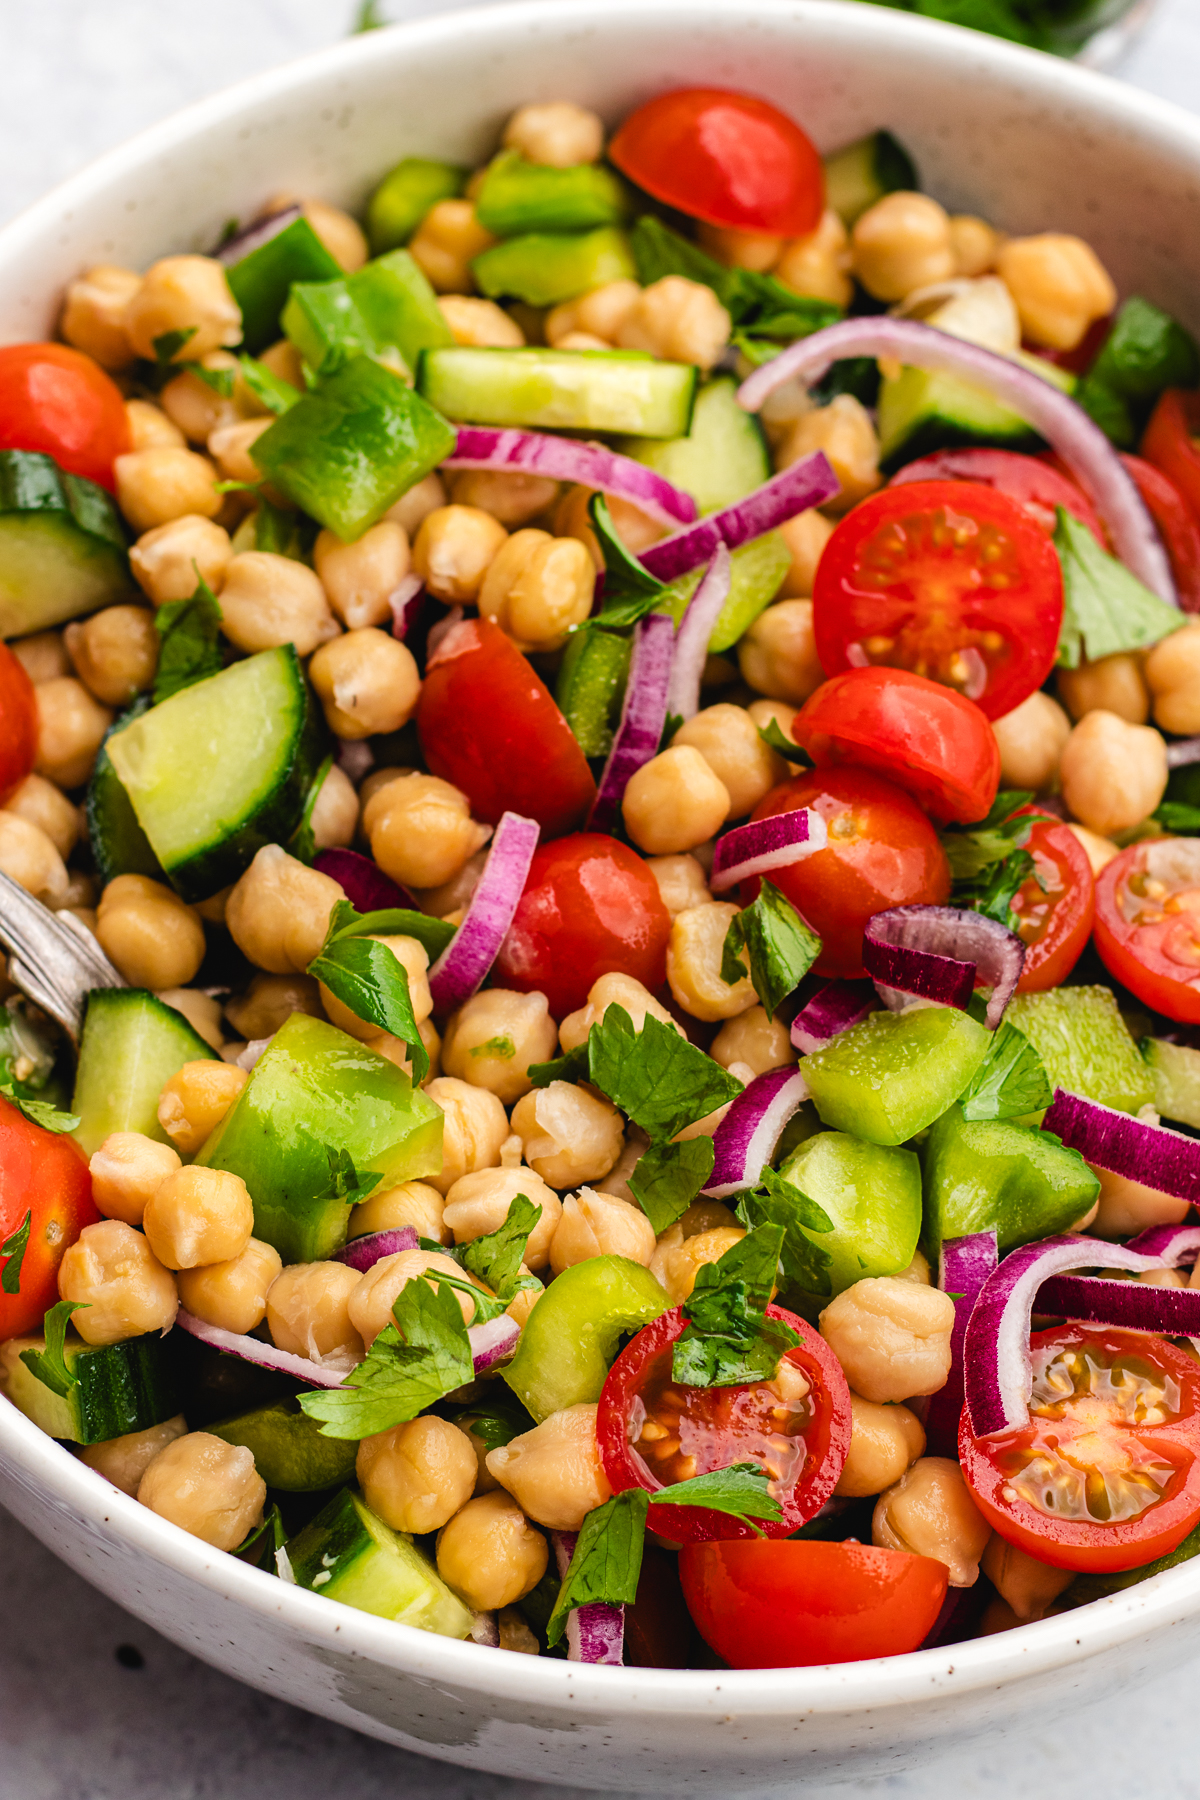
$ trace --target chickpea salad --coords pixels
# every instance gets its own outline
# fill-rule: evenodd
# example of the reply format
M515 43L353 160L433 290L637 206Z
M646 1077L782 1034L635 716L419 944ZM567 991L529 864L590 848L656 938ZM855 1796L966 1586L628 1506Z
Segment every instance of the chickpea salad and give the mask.
M318 198L279 193L207 253L83 271L64 296L60 341L0 347L0 910L24 890L72 927L100 972L75 1042L0 974L0 1394L105 1480L201 1541L337 1603L490 1648L604 1664L715 1668L843 1663L996 1633L1111 1594L1200 1550L1200 550L1200 353L1182 324L1116 285L1088 243L1056 230L1016 239L923 193L911 154L886 130L823 158L798 123L755 96L691 88L658 96L615 129L572 101L522 106L482 169L407 156L373 190L362 221Z

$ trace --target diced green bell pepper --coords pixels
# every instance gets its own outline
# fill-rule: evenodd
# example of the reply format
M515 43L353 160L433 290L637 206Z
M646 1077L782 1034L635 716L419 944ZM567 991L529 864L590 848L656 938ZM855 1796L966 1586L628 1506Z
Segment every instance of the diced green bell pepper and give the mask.
M503 151L488 167L474 199L477 217L484 229L501 238L536 232L577 232L622 223L630 213L629 197L620 179L610 170L598 164L582 164L561 168L528 162L517 150Z
M831 1256L825 1293L836 1295L862 1278L895 1275L908 1267L917 1248L922 1222L921 1170L918 1157L912 1151L870 1143L841 1132L823 1131L809 1138L781 1168L779 1176L821 1207L833 1222L832 1232L817 1232L795 1225L812 1243Z
M345 1243L350 1206L332 1193L328 1151L346 1151L360 1177L373 1171L385 1187L441 1171L443 1114L395 1065L326 1022L296 1012L285 1022L256 1064L245 1087L194 1160L202 1166L229 1170L244 1179L254 1203L254 1236L275 1246L285 1263L324 1259Z
M1080 985L1015 996L1006 1010L1005 1019L1028 1037L1041 1057L1051 1084L1111 1108L1133 1114L1154 1099L1151 1076L1108 988Z
M354 1479L357 1442L324 1436L318 1421L308 1417L293 1400L285 1399L204 1427L208 1432L230 1444L250 1448L257 1472L270 1488L288 1492L313 1492L332 1488Z
M992 1042L992 1034L963 1011L950 1007L925 1006L900 1014L879 1011L840 1035L827 1048L802 1058L799 1065L820 1115L826 1124L881 1145L898 1145L931 1125L962 1092L983 1061Z
M791 553L779 531L770 531L735 549L731 555L731 583L729 592L709 639L709 652L715 655L728 649L739 640L778 593L791 564ZM678 578L667 586L659 604L659 610L669 610L678 624L706 570L701 568Z
M625 233L611 226L580 234L535 233L507 239L478 255L470 266L481 291L490 298L513 297L533 306L551 306L617 280L636 278L636 268Z
M280 336L280 320L292 283L334 280L342 275L342 268L323 244L306 218L300 217L227 269L228 284L242 312L244 348L255 355Z
M457 166L430 159L409 157L402 160L380 183L371 196L366 213L366 229L372 253L377 256L407 242L432 206L442 200L460 196L467 180L467 171Z
M633 646L628 635L584 625L569 638L561 661L555 697L586 758L607 756L618 719Z
M316 391L303 398L255 441L251 451L256 464L282 492L345 541L357 540L404 493L449 455L456 441L456 430L395 372L366 356L353 357Z
M1200 1525L1197 1525L1175 1548L1159 1558L1135 1568L1110 1572L1077 1574L1055 1604L1055 1610L1075 1607L1112 1596L1181 1564L1200 1554Z
M1099 355L1077 390L1077 401L1120 448L1133 450L1155 401L1165 388L1193 388L1200 379L1200 352L1191 334L1169 315L1138 296L1131 296L1122 306Z
M502 1371L505 1380L538 1423L567 1406L598 1401L608 1370L616 1355L621 1334L635 1332L671 1308L670 1297L645 1267L617 1255L600 1255L570 1267L550 1284L529 1315L512 1361Z
M352 356L366 354L390 361L389 352L398 352L407 370L414 370L421 350L448 345L454 341L432 287L418 265L406 250L398 249L370 263L352 275L335 281L295 284L282 316L283 330L310 368L321 377L332 373Z
M999 1253L1071 1229L1088 1213L1098 1196L1100 1183L1079 1154L1046 1133L1008 1121L966 1122L960 1106L954 1105L933 1125L922 1151L925 1180L925 1223L923 1242L932 1259L944 1241L996 1228Z

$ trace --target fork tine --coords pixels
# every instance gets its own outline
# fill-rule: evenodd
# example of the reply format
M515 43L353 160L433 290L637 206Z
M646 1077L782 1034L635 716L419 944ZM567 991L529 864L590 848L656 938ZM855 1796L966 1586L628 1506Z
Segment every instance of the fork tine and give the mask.
M79 1043L87 994L91 989L127 985L102 951L94 936L71 914L55 915L4 872L0 872L0 944L9 952L8 973L11 981L66 1030L74 1043Z

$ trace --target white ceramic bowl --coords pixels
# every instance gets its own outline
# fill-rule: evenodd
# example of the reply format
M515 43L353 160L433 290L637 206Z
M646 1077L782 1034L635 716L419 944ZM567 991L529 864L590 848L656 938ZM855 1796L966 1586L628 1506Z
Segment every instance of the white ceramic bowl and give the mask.
M670 86L706 82L763 93L800 119L826 149L887 125L914 151L929 189L955 209L976 212L1010 230L1073 229L1093 243L1125 292L1138 291L1200 326L1200 121L1078 69L980 36L874 8L805 0L539 0L434 18L357 38L199 104L96 163L0 233L0 342L39 337L52 331L64 282L98 260L143 266L165 252L209 246L231 215L246 216L283 185L358 207L381 174L407 152L478 163L517 103L570 96L617 120L633 105ZM0 1499L32 1531L95 1585L186 1649L265 1691L397 1745L481 1769L590 1787L715 1794L889 1771L913 1762L935 1741L996 1736L1068 1705L1121 1693L1200 1647L1200 1559L1112 1600L987 1640L887 1660L824 1668L751 1672L613 1670L511 1656L390 1624L293 1588L207 1548L110 1487L0 1399Z

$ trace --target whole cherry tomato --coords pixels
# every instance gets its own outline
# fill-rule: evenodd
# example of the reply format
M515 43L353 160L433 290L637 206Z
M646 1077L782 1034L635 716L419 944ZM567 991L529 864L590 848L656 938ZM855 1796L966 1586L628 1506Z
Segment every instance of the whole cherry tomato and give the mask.
M538 821L545 836L558 836L581 826L595 796L595 782L579 744L554 700L526 658L492 620L470 618L448 630L428 662L417 715L418 732L431 772L453 783L468 796L474 816L494 825L509 810Z
M1085 850L1068 826L1055 821L1035 823L1024 847L1033 858L1034 870L1010 903L1019 920L1015 930L1028 947L1017 991L1036 992L1056 987L1065 980L1085 948L1092 931L1095 908L1095 880Z
M1124 454L1121 459L1137 485L1143 501L1154 520L1168 554L1181 608L1188 613L1200 613L1200 518L1192 511L1176 483L1161 469L1140 457Z
M57 1302L57 1270L64 1254L85 1227L99 1221L86 1158L72 1139L29 1122L14 1104L0 1096L0 1244L12 1244L28 1220L28 1232L22 1247L0 1256L0 1266L7 1272L18 1258L17 1292L0 1291L0 1340L38 1329L46 1311Z
M1200 837L1147 839L1132 845L1107 864L1096 881L1094 938L1099 953L1110 973L1148 1006L1179 1022L1200 1023L1200 911L1195 910L1200 897Z
M1033 1386L1028 1424L989 1438L976 1439L964 1406L959 1437L960 1462L978 1508L1004 1539L1051 1566L1087 1571L1117 1571L1141 1566L1173 1550L1200 1520L1200 1370L1193 1359L1156 1334L1074 1323L1032 1335Z
M1151 416L1140 446L1140 456L1164 473L1173 483L1196 518L1200 520L1200 451L1196 444L1196 435L1200 430L1200 393L1169 388L1162 393Z
M37 750L37 712L34 687L24 667L6 644L0 643L0 805L32 771Z
M714 225L787 237L807 235L816 229L824 210L824 168L815 146L795 122L764 99L716 88L679 89L658 95L628 116L610 143L609 156L616 167L647 192L681 212Z
M936 1622L947 1593L947 1565L930 1557L860 1544L800 1540L796 1541L718 1541L685 1545L679 1555L679 1574L687 1604L704 1640L734 1668L800 1667L863 1660L905 1653L919 1648Z
M990 719L1009 713L1043 683L1054 664L1062 619L1064 583L1054 544L1015 499L973 481L932 481L886 489L869 497L842 519L822 554L814 581L813 624L817 656L828 675L866 664L904 668L945 683L976 702Z
M1056 529L1056 508L1060 506L1090 528L1103 548L1108 548L1101 523L1092 503L1064 467L1043 458L1008 451L978 447L940 451L905 466L891 479L891 488L926 481L973 481L1014 498L1051 537Z
M637 853L607 835L584 833L541 845L534 854L524 890L495 966L502 985L524 992L545 992L552 1015L559 1020L585 1004L590 987L603 974L623 971L653 991L664 983L671 921L653 874Z
M902 669L872 667L851 669L825 682L807 701L791 722L791 734L821 769L849 764L876 770L909 793L938 821L968 823L984 818L996 797L1000 778L999 748L991 725L978 706L943 685Z
M51 343L31 343L0 347L0 450L23 450L47 453L64 471L95 481L111 491L114 487L114 458L130 449L131 443L123 396L113 380L90 357L68 346Z
M595 1430L604 1470L615 1493L639 1486L652 1494L661 1487L747 1461L779 1469L768 1490L782 1510L782 1519L758 1522L768 1538L787 1537L816 1514L839 1480L849 1447L851 1422L850 1392L838 1360L822 1338L806 1322L772 1304L766 1313L797 1330L801 1342L785 1352L785 1360L804 1375L807 1391L790 1399L778 1382L702 1388L672 1381L672 1347L687 1325L682 1310L676 1307L643 1328L613 1363L601 1393ZM699 1507L650 1504L647 1528L677 1543L755 1537L755 1530L741 1518Z
M814 967L817 974L838 978L863 977L862 935L868 919L879 911L906 904L943 904L950 897L950 867L932 823L907 793L868 769L813 770L777 785L755 809L753 819L809 807L826 819L827 847L771 872L770 878L822 939L822 950ZM751 901L759 889L757 881L742 884L743 903Z

